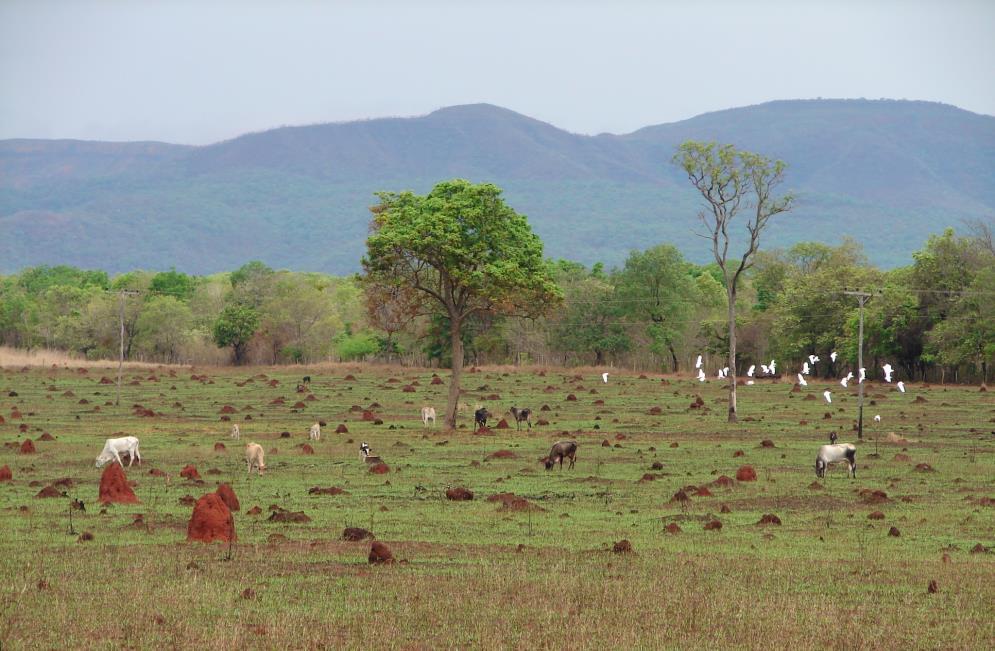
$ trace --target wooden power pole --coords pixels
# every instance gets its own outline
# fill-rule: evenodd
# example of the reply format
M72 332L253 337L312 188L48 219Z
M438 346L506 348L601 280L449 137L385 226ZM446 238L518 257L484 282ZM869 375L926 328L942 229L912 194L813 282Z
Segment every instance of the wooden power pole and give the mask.
M119 353L119 360L117 384L117 395L115 404L119 406L120 402L124 351L124 319L125 297L138 295L138 292L133 290L119 290L119 320L120 330Z
M873 295L868 292L849 290L844 290L844 294L858 297L860 311L859 316L858 347L858 439L863 439L863 415L864 393L864 382L859 377L860 369L864 369L863 362L863 339L864 307L867 301Z

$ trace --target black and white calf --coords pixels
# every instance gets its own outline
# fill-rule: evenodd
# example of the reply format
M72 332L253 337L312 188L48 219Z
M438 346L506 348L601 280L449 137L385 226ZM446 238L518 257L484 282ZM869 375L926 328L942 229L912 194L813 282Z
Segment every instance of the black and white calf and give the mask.
M817 456L815 467L817 477L825 477L826 471L829 465L835 463L846 463L848 467L848 476L855 478L856 466L855 458L856 448L853 444L847 443L841 444L830 444L821 446Z
M520 409L513 406L508 410L515 420L517 429L520 430L521 422L526 422L530 431L531 429L531 409L527 408Z

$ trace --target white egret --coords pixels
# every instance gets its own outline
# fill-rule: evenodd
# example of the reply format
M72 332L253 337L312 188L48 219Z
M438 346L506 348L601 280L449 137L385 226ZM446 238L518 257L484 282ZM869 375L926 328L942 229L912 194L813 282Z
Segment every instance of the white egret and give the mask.
M751 365L748 370L747 372L747 376L752 378L755 370L755 365Z
M602 375L602 376L604 383L607 383L608 381L609 374L608 372L604 372Z
M769 374L769 368L765 365L761 364L761 370L764 376Z
M900 381L897 384L897 386L902 393L905 393L905 389L904 382Z
M813 354L811 354L810 356L809 354L809 359L810 363L814 365L815 364L820 361L819 357Z
M695 366L696 369L700 369L702 364L702 356L698 354Z
M809 374L810 370L809 363L807 362L803 362L803 365L801 373L805 375Z
M830 356L832 362L835 363L837 356L838 355L836 351L833 351Z
M706 378L705 374L703 369L699 369L698 372L698 379L700 382L704 382Z
M859 370L859 378L858 383L862 383L864 381L865 377L865 373L866 369L862 366Z
M801 386L807 386L807 382L804 378L802 373L798 373L800 374L797 374L798 382Z
M745 383L748 385L754 385L754 381L753 380L749 380Z
M845 388L847 388L847 383L854 377L852 371L848 372L847 376L841 379L840 384Z
M769 366L770 372L772 375L776 373L775 359L774 361L773 358L770 362Z
M874 421L877 422L881 422L881 417L879 414L874 416Z
M831 394L830 390L826 390L823 394L827 403L832 403Z
M890 364L886 363L882 368L885 374L885 380L890 383L892 380L893 369Z

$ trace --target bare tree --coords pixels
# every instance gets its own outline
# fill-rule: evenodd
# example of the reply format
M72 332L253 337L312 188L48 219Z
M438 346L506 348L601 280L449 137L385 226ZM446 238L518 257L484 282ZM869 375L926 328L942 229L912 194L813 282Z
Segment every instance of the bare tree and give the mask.
M752 266L754 256L760 245L760 237L772 217L792 208L793 197L789 194L778 197L774 195L774 190L783 180L785 165L782 161L773 161L761 155L738 150L732 145L687 141L680 146L673 160L686 172L691 183L704 199L704 209L697 215L708 232L699 234L711 241L713 255L724 276L728 301L729 377L728 422L737 422L736 379L736 300L738 284L743 273ZM730 255L730 224L742 210L747 213L745 249L741 255Z
M990 254L995 255L995 237L993 237L993 226L994 222L990 219L987 221L980 219L963 220L972 238L977 243Z

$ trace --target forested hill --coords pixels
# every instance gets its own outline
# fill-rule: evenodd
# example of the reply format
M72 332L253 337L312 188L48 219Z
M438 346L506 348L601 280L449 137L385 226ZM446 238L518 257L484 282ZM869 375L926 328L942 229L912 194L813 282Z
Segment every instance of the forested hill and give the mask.
M708 251L695 233L697 197L670 161L676 145L689 138L726 142L784 160L789 166L785 188L798 194L797 208L772 225L766 248L808 239L835 243L848 234L864 244L872 262L884 266L905 265L929 235L967 219L992 219L995 214L995 118L936 103L882 100L781 101L705 114L685 121L648 127L626 135L580 136L502 108L483 104L445 108L425 116L278 128L199 148L152 142L128 143L28 140L0 140L0 273L30 265L63 263L112 271L175 268L196 274L232 269L253 258L275 267L343 273L358 270L375 191L411 189L424 193L437 181L454 177L498 183L512 206L526 215L546 244L548 256L620 264L630 249L671 241L693 260L707 261Z

